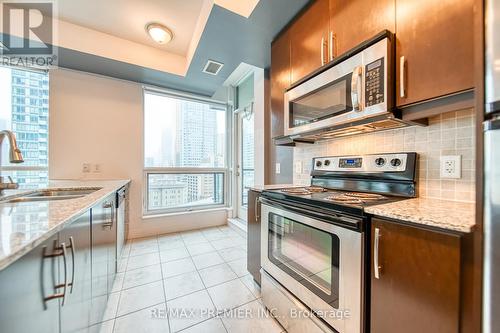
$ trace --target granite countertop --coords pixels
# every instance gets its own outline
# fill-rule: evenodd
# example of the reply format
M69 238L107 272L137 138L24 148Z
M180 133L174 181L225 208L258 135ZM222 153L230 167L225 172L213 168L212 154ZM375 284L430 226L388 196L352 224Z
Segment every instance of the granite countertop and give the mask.
M261 192L265 190L279 189L283 188L296 187L303 187L304 185L284 184L275 184L271 185L253 185L248 188L254 191Z
M424 198L416 198L396 202L373 206L365 208L365 212L376 216L390 218L407 222L434 227L450 231L456 231L464 233L470 233L473 229L475 225L475 203L470 203Z
M48 184L47 189L72 189L101 188L96 191L83 197L69 200L39 201L12 203L0 203L0 271L59 231L67 224L71 222L98 202L122 187L130 183L130 180L52 180ZM0 197L1 200L35 192L37 190L10 190Z

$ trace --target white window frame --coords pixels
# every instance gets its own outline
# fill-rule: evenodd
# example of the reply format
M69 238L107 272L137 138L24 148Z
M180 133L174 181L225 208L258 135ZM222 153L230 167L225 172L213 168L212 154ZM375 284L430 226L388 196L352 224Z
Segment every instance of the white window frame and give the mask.
M230 166L231 137L232 129L230 109L229 105L225 102L170 90L162 89L154 87L143 86L143 122L144 126L143 143L143 217L150 217L180 213L198 212L206 210L219 209L223 209L229 207L230 203L230 195L229 191L231 187ZM155 94L161 96L215 105L226 109L226 142L225 163L224 167L209 168L187 167L145 167L145 135L146 131L144 118L145 118L145 94ZM149 197L148 199L149 191L149 175L156 174L190 174L194 175L201 174L223 174L223 198L222 203L218 203L206 205L197 205L149 210Z

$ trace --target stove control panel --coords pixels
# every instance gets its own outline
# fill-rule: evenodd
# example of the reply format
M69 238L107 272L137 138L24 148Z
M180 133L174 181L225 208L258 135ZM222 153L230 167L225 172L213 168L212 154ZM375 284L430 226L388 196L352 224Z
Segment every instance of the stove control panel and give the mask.
M392 154L378 154L370 155L348 156L317 157L313 159L313 169L317 171L328 171L351 172L404 172L407 167L407 154L403 153L396 153Z

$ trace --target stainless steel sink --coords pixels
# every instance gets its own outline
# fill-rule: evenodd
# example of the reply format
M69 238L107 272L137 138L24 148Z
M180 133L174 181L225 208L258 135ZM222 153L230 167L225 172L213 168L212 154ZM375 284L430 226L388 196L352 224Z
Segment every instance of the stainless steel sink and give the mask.
M46 201L66 200L80 198L86 196L84 195L68 195L66 196L60 195L58 196L23 196L10 199L2 201L0 203L16 203L27 202Z
M53 189L55 190L50 189L37 191L34 193L29 194L22 197L65 197L78 196L82 196L93 193L94 192L100 189L101 188L88 188L84 189Z
M23 202L46 201L67 200L80 198L92 193L102 188L94 187L96 188L74 189L54 189L40 190L29 194L23 195L9 199L1 200L0 203L18 203Z

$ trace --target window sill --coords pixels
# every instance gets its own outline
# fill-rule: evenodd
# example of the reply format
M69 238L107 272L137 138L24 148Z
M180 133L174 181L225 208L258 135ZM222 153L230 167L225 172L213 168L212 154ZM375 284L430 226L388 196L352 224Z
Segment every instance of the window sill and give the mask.
M227 207L222 207L212 208L196 210L189 211L185 211L166 213L150 214L144 215L143 213L142 219L145 220L160 218L165 217L172 217L176 216L194 214L205 213L223 211L230 211L231 209Z

